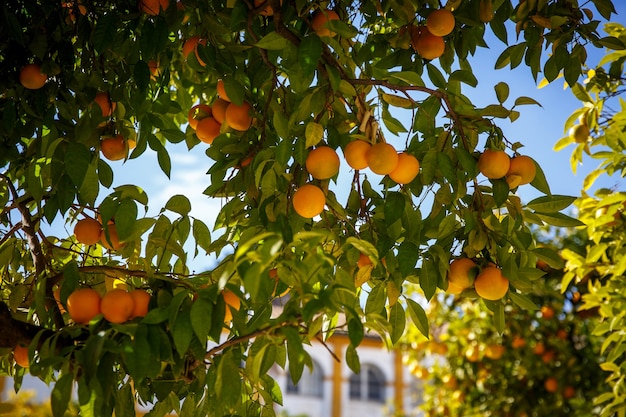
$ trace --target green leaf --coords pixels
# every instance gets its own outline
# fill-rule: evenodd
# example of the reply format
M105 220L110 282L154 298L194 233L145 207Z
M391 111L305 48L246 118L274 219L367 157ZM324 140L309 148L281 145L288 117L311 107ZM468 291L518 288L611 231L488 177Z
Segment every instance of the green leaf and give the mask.
M439 88L444 89L448 86L443 75L439 69L429 62L426 66L429 78L434 85Z
M535 177L531 183L530 183L533 187L547 195L551 195L550 187L547 181L544 173L540 165L536 164L536 173Z
M574 83L571 88L571 91L577 99L584 103L593 103L593 100L584 87L579 83Z
M385 222L389 225L393 224L401 218L404 212L406 203L406 199L402 193L398 192L388 192L386 196L384 208Z
M439 281L438 270L436 266L431 259L425 259L421 269L419 273L419 283L425 296L427 300L430 300L436 292L438 281Z
M381 93L381 98L387 103L392 106L402 108L410 109L416 107L416 103L408 98L386 93Z
M298 47L298 61L300 64L303 71L308 75L313 75L320 61L323 49L323 44L319 37L314 34L304 37Z
M70 141L67 146L64 156L64 166L68 175L76 187L80 187L83 183L92 159L92 153L81 143Z
M318 123L314 122L309 122L306 126L305 131L306 143L306 147L309 148L316 146L322 139L324 134L324 129L322 125Z
M537 101L529 97L521 96L516 99L514 104L515 106L524 105L537 105L541 107L542 107L540 103Z
M420 257L420 252L419 248L415 243L407 241L403 241L398 248L397 261L398 259L398 267L402 275L405 276L412 274Z
M165 205L165 209L175 212L184 216L188 214L191 210L191 204L188 198L183 195L179 194L173 196L169 199Z
M411 71L403 71L399 72L393 72L389 73L389 79L397 79L403 81L409 85L416 86L423 86L425 85L421 77L418 73Z
M561 269L565 267L565 262L558 252L546 247L538 247L540 248L535 248L530 251L540 259L546 262L551 268L556 269Z
M579 220L566 215L562 213L541 213L537 212L536 214L541 220L550 225L561 227L573 227L584 226L584 223Z
M361 365L360 367L360 362L357 350L353 345L350 344L346 346L345 356L346 362L349 368L356 374L360 373Z
M421 333L425 336L429 338L429 323L428 318L425 311L421 305L415 301L411 299L407 299L407 308L410 316L413 322Z
M194 240L195 240L196 244L206 251L208 253L210 252L211 240L211 235L210 230L206 224L198 219L194 219L192 228Z
M258 41L255 46L262 49L271 50L275 50L279 51L291 46L290 42L285 38L276 32L272 31Z
M391 308L389 314L389 322L391 326L391 333L390 335L392 344L396 344L401 338L404 333L405 328L406 324L406 317L405 312L403 308L400 303L396 302Z
M503 82L499 82L499 83L495 85L494 90L495 88L496 96L497 98L499 103L504 103L507 99L509 95L509 85Z
M206 341L211 330L212 324L213 303L209 300L201 295L192 303L190 311L190 319L193 330L197 338L201 341Z
M472 87L477 87L478 81L472 71L466 70L456 70L449 76L449 81L459 81L464 83Z
M493 190L493 194L494 200L497 206L500 207L507 201L509 192L509 187L507 183L504 179L493 179L489 181L491 181Z
M99 52L103 52L111 43L115 37L116 25L118 17L116 13L111 12L101 16L98 20L96 25L91 34L94 49Z
M611 36L609 36L596 40L597 43L607 48L614 50L622 50L626 49L626 45L618 38Z
M70 403L73 385L73 375L65 372L56 382L51 392L51 396L50 398L53 417L63 417L68 408L68 404Z
M173 322L172 335L177 352L182 356L182 355L186 354L192 339L194 330L191 322L190 311L189 309L183 308L178 313L175 321Z
M527 205L527 207L533 210L544 213L551 213L558 212L570 206L576 199L576 197L560 195L549 195L536 198L530 201Z
M365 308L365 312L368 314L372 313L375 314L379 314L383 309L385 305L386 297L385 291L385 287L384 283L380 283L373 288L372 288L367 298Z
M520 307L526 310L533 311L538 309L537 305L531 300L523 294L519 294L514 291L509 291L509 295L512 301Z
M241 393L241 378L240 369L238 365L239 361L234 355L232 350L228 350L220 359L218 365L217 378L215 386L215 391L224 407L230 408L237 404L239 401Z
M358 346L361 342L364 336L364 329L363 325L359 319L355 318L351 318L348 322L348 333L351 345Z

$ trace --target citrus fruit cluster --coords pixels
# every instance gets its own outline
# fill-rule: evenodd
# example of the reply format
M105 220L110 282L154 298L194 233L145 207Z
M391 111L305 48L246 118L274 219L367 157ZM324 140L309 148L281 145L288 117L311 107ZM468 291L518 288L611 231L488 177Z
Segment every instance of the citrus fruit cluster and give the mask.
M77 241L85 245L93 245L99 243L106 248L110 250L120 250L125 244L119 240L117 229L113 220L108 220L106 229L102 226L101 222L92 218L87 217L77 221L74 227L74 234Z
M199 140L210 145L218 135L228 127L237 131L246 131L252 126L253 118L251 114L252 108L251 104L245 101L240 104L233 103L227 94L222 80L218 80L217 85L217 90L218 96L211 105L201 104L194 105L188 112L188 119L189 125L195 132Z
M535 161L531 158L524 155L519 155L512 158L503 150L486 149L479 157L478 162L478 170L486 177L490 179L498 179L505 178L511 190L521 185L529 184L534 180L537 171Z
M413 181L419 172L420 164L416 157L407 152L398 153L392 144L384 142L373 144L361 139L349 142L343 149L344 158L349 166L356 171L368 168L373 172L380 175L387 175L398 184L407 184ZM332 178L339 172L340 164L340 158L334 149L325 145L320 145L309 151L306 158L305 167L308 173L316 180L324 180ZM324 193L320 187L312 183L308 183L299 187L294 193L292 201L294 209L299 215L305 218L312 218L320 214L323 210L326 202Z
M77 324L87 324L93 319L101 314L108 322L116 324L121 324L138 317L143 317L147 314L151 297L149 293L142 289L136 289L129 291L118 288L113 289L101 297L99 292L91 288L81 288L72 292L67 299L67 311L71 319Z
M509 288L509 280L502 274L502 270L493 264L480 268L478 264L471 259L467 258L457 258L451 262L447 277L448 279L448 287L447 292L451 294L460 294L464 291L472 287L481 298L493 301L499 300L505 296Z
M432 60L440 57L445 52L445 42L444 37L450 34L454 29L456 22L453 13L446 9L435 9L427 17L424 25L410 25L409 30L411 41L411 45L418 54L425 59Z

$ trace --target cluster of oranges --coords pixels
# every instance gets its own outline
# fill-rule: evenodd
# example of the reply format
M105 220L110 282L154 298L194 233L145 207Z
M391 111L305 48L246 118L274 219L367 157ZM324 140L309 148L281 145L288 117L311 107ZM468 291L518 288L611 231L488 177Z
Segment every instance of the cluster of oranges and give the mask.
M459 258L452 261L448 273L448 287L447 291L452 294L459 294L465 290L473 286L477 294L484 299L494 301L499 300L505 296L509 288L509 280L502 274L502 270L495 265L491 264L481 268L472 259L466 258Z
M103 135L100 141L100 151L105 158L111 161L116 161L124 159L128 156L128 152L136 146L135 140L125 138L120 134L114 134L110 135ZM117 103L112 101L108 92L98 92L94 99L94 103L101 109L102 118L110 118L117 107ZM100 123L101 128L106 123Z
M355 170L360 170L368 168L373 172L380 175L387 175L398 184L407 184L413 181L419 172L420 164L416 157L407 152L398 153L391 143L379 142L375 144L360 139L349 142L343 150L344 157L348 165ZM323 144L309 151L305 163L306 171L316 180L325 180L333 177L339 172L340 158L334 149ZM320 214L323 210L326 202L324 193L320 187L312 183L307 183L296 190L293 196L293 206L296 213L306 218L312 218Z
M233 103L227 94L222 80L218 80L217 85L217 90L218 96L211 105L201 103L193 106L188 113L188 119L189 125L195 132L199 140L210 145L215 138L219 135L226 126L237 131L246 131L252 126L253 118L251 114L252 108L251 104L245 101L240 104Z
M416 52L425 59L430 60L438 58L445 52L445 42L444 37L450 34L454 29L456 23L453 13L446 9L438 9L433 11L427 16L425 25L416 26L412 24L409 28L411 41L411 45Z
M500 150L486 149L480 156L478 160L478 169L484 176L490 179L498 179L505 178L511 190L521 185L528 184L533 181L536 175L536 165L532 158L524 155L519 155L512 158L504 151Z
M151 297L149 293L142 289L136 289L129 291L119 288L113 289L101 297L99 292L91 288L81 288L72 292L67 299L67 312L75 324L87 324L93 319L101 314L108 322L116 324L121 324L137 317L143 317L147 314Z
M86 217L76 222L74 229L74 234L77 241L85 245L93 245L99 243L106 248L110 250L120 250L125 244L119 240L118 233L114 221L110 220L107 224L106 231L99 220L88 217Z

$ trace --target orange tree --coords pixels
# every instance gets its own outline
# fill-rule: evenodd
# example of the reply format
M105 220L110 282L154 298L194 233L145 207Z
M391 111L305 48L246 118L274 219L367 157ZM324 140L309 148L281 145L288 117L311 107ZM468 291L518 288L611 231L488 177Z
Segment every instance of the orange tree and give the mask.
M529 97L510 98L506 83L495 84L495 103L478 108L463 93L463 85L479 85L470 63L477 49L484 47L488 27L501 42L496 67L527 65L532 75L563 73L569 85L576 85L586 60L586 48L621 45L619 38L601 36L595 29L615 11L611 0L592 0L596 13L571 0L525 1L496 0L436 1L323 1L175 0L58 1L18 0L1 6L0 78L0 196L2 203L0 254L3 372L14 376L18 388L25 371L53 385L51 400L54 416L62 416L76 382L79 407L86 415L131 415L136 401L152 404L155 417L176 410L180 415L271 414L282 393L267 372L274 364L287 367L296 381L311 361L303 346L315 337L322 340L340 327L351 336L345 359L354 371L360 369L356 351L366 330L376 332L393 344L404 334L406 313L427 333L423 308L402 294L406 282L418 283L428 299L445 287L450 257L463 255L490 269L508 286L502 298L485 302L496 318L494 327L503 330L507 304L527 304L524 293L532 289L537 257L554 266L561 260L555 251L535 246L528 224L579 225L562 212L573 199L552 195L540 166L509 162L524 144L505 137L498 122L517 120L521 105L538 104ZM133 183L112 188L116 168L126 160L156 155L160 169L169 176L172 166L168 146L178 143L205 149L210 165L204 194L222 203L215 225L191 213L190 199L176 194L154 215L146 215L150 195ZM325 145L339 155L355 139L367 143L343 198L333 166L308 166L308 155ZM102 301L110 291L142 289L150 295L147 308L115 308ZM219 259L208 271L194 272L189 263L208 254ZM524 205L516 194L519 186L533 186L543 195ZM289 298L279 313L272 313L270 301L289 288ZM85 217L100 223L94 227L72 227ZM70 233L52 233L48 227L65 223ZM429 20L435 9L447 9ZM117 291L116 299L130 299Z
M626 79L624 46L619 44L626 39L624 25L610 24L605 27L605 32L615 40L597 66L588 69L586 79L572 88L572 92L584 105L573 113L566 123L567 135L555 144L555 149L560 150L573 146L571 161L573 171L580 164L596 160L600 163L585 179L581 195L576 204L579 211L579 217L584 223L588 238L582 252L564 251L563 256L567 262L563 285L585 282L589 289L583 300L585 309L597 309L603 320L594 333L607 339L601 348L606 361L602 365L606 371L611 388L596 400L603 405L602 415L624 414L625 410L626 388L623 377L626 366L623 356L625 322L622 311L626 305L623 294L623 279L626 268L624 241L626 226L624 214L626 207L626 191L617 179L615 186L610 188L592 188L598 178L611 176L624 177L626 163L624 133L626 129L626 109L620 96L624 90Z
M603 339L593 335L597 320L597 311L581 310L581 292L586 292L586 286L569 285L563 292L561 286L564 271L539 262L538 267L546 273L536 280L533 295L527 300L531 303L523 306L512 304L506 307L507 326L502 333L495 331L492 316L471 293L455 294L442 294L429 303L427 310L431 328L430 341L416 331L407 332L409 362L411 371L424 381L424 403L421 407L426 415L437 416L581 416L598 415L600 407L594 403L595 398L608 390L599 352ZM585 233L577 233L566 237L558 238L553 234L547 235L560 249L578 253L584 252Z

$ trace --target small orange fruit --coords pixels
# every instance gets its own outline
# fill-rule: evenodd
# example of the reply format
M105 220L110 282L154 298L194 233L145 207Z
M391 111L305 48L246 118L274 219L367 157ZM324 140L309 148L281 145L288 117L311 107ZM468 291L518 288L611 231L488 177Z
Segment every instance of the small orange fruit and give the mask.
M188 115L188 121L191 128L195 130L199 121L207 117L212 116L212 108L208 105L200 103L195 105L189 110Z
M370 170L379 175L387 175L395 169L398 161L398 154L394 147L391 144L380 142L371 146L367 153L367 162Z
M121 289L113 289L105 294L101 299L100 308L101 312L105 319L111 323L120 324L129 320L133 314L134 308L134 300L130 293Z
M326 202L324 193L318 186L311 184L305 184L297 189L293 195L293 206L296 213L305 218L312 218L320 214L323 210Z
M451 33L455 26L455 19L453 13L446 9L438 9L431 12L428 16L426 20L426 26L431 34L442 37L447 35Z
M193 36L186 40L183 44L183 58L186 60L191 52L193 51L199 64L203 67L207 64L201 60L198 54L198 45L206 45L207 40L198 36Z
M563 396L565 399L569 399L573 398L576 394L576 389L572 386L566 386L563 392Z
M480 156L478 160L478 169L484 176L490 179L498 179L504 177L510 169L510 158L506 152L499 150L486 149Z
M357 267L360 268L373 264L371 259L366 255L364 253L360 253L359 259L358 259L357 263Z
M549 306L542 306L540 310L542 317L547 320L554 318L555 314L555 310L551 307Z
M100 306L101 297L98 292L90 288L81 288L73 292L68 296L66 305L69 316L76 324L87 324L95 317L101 313Z
M265 16L273 16L274 12L273 8L269 3L264 9L259 12L260 15ZM256 8L260 6L268 0L254 0L254 7ZM281 6L283 4L282 0L280 2Z
M101 224L97 220L90 218L84 218L77 222L74 228L74 234L77 241L83 244L88 245L92 245L97 243L100 239L102 228Z
M24 368L29 368L29 357L28 353L29 347L21 344L19 344L14 347L13 352L13 359L15 360L16 364Z
M318 146L318 147L310 151L307 156L305 163L306 168L313 178L321 180L328 179L334 176L339 172L340 162L339 158L335 150L328 146Z
M139 0L139 7L140 11L149 15L155 16L160 14L161 10L166 10L169 5L169 0Z
M559 385L558 381L556 378L552 377L548 377L544 382L544 386L547 392L554 393L558 391Z
M230 102L231 102L231 100L228 96L226 92L225 86L223 80L219 79L217 82L216 88L218 96L223 100Z
M524 347L526 344L526 340L519 336L515 336L513 339L511 344L513 348L514 348L518 349Z
M371 144L363 140L353 140L347 144L344 148L343 153L347 163L352 168L356 170L364 169L368 167L367 156L367 151L371 148Z
M336 33L332 31L327 27L327 23L332 20L340 20L339 15L333 10L328 9L326 10L319 10L314 13L311 23L311 26L318 36L323 37L332 37L336 36Z
M161 71L159 67L159 62L156 60L152 59L148 61L148 64L149 70L151 74L150 78L154 81L161 75Z
M47 80L47 75L42 73L40 65L32 63L34 64L28 64L21 68L19 75L20 82L25 88L33 90L42 88L45 84Z
M212 116L221 124L225 122L225 117L226 109L230 103L230 102L218 97L212 104Z
M229 323L233 319L231 307L236 310L239 310L241 305L241 301L237 295L233 292L227 289L222 290L222 295L226 304L224 320L225 323Z
M205 142L203 143L211 144L214 140L220 133L221 128L221 124L214 119L214 118L209 116L202 119L197 123L196 130L196 135L200 141Z
M420 165L419 161L413 155L403 152L398 155L398 159L396 167L388 174L390 178L394 181L399 184L407 184L413 181L419 173Z
M106 228L108 232L109 237L107 240L105 229L102 230L101 235L100 242L103 246L109 250L117 250L121 249L125 244L119 241L118 235L116 227L114 223L109 223Z
M501 345L490 345L486 347L485 352L485 356L490 359L495 360L501 359L504 354L506 350L505 346Z
M533 160L529 157L524 155L514 157L510 161L510 166L506 176L506 180L509 185L509 188L513 189L520 185L528 184L533 181L536 175L536 166Z
M130 319L137 317L144 317L148 313L151 296L146 290L140 289L134 289L129 293L133 299L134 305L133 311Z
M57 286L53 291L53 297L55 300L57 304L59 310L61 314L65 314L66 312L65 308L62 303L61 300L61 290L60 286Z
M225 113L225 120L228 125L232 128L238 131L246 131L251 127L253 118L250 114L252 107L249 103L243 102L240 106L234 103L230 103L227 107Z
M101 148L101 152L105 158L111 161L117 161L126 158L128 151L126 142L122 135L118 135L105 137L101 140L100 144Z
M445 50L445 42L443 37L432 34L426 26L416 27L412 32L411 44L416 52L425 59L432 60L442 56Z
M95 97L94 101L100 108L102 112L102 118L106 118L111 116L116 107L116 103L111 101L109 93L105 92L98 92Z
M447 275L448 281L448 288L447 292L454 294L459 294L464 290L472 286L473 282L472 276L472 269L477 267L477 264L472 260L468 258L459 258L452 261Z
M546 348L544 343L542 342L537 342L533 348L533 353L540 356L544 354L546 352Z
M509 280L503 276L500 268L493 266L486 266L477 276L474 282L474 288L479 296L485 299L494 301L503 298L509 289Z

